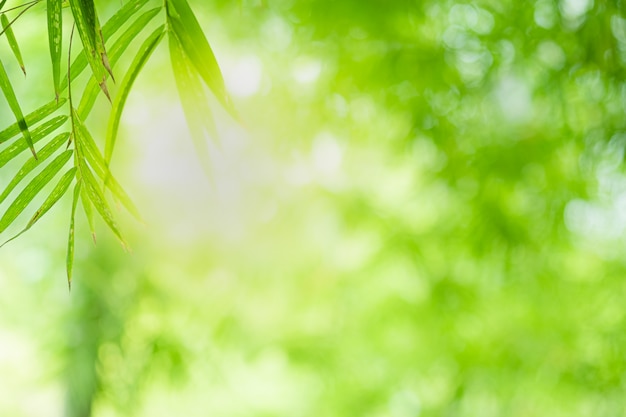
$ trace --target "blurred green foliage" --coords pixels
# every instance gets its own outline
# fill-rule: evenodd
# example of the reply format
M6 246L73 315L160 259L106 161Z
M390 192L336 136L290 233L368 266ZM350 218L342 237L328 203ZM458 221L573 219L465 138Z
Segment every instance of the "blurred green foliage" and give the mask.
M130 99L116 167L138 201L148 227L125 222L134 254L124 254L104 232L93 249L85 235L77 253L75 290L68 296L62 279L64 216L50 217L40 228L0 251L0 414L16 416L206 416L358 416L381 417L450 416L620 416L626 414L625 272L626 186L623 163L626 140L626 13L623 3L596 0L476 1L217 0L193 3L213 44L244 126L234 126L226 115L219 121L221 147L216 152L214 186L207 184L186 140L165 55L154 61L164 69L144 74ZM28 49L22 45L25 61L48 58Z

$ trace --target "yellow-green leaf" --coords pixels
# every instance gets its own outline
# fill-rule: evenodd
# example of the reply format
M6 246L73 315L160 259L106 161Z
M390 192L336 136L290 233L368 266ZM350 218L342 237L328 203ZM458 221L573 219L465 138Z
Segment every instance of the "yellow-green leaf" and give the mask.
M59 100L60 88L60 67L62 51L62 0L47 0L47 17L48 31L49 49L52 63L54 88L56 99Z
M114 67L123 53L133 40L148 24L158 13L161 9L160 7L149 10L136 19L120 37L114 43L109 50L109 57L111 66ZM77 111L81 118L85 121L93 106L98 94L98 86L92 77L88 82L85 88Z
M26 125L32 126L44 119L48 116L53 113L67 101L63 98L58 102L54 100L32 112L25 117ZM20 128L17 122L16 122L0 132L0 143L5 142L20 133Z
M27 124L25 120L20 106L3 64L0 59L0 88L3 92L5 97L7 100L11 109L14 114L21 132L27 145L29 146L34 157L37 158L30 132Z
M81 186L82 182L78 180L74 188L73 199L72 205L70 222L68 240L68 246L66 260L66 270L67 272L68 286L71 291L71 286L73 271L74 260L75 242L75 215L76 209L80 194Z
M120 86L120 88L113 102L110 116L108 126L105 145L104 160L105 166L109 166L116 139L122 112L127 98L134 82L143 67L163 37L165 25L163 25L158 28L144 41L129 68Z
M35 144L36 143L49 135L65 123L68 117L66 116L56 116L32 131L32 139ZM0 168L22 152L29 146L23 141L16 141L0 152Z
M27 231L41 218L52 208L67 191L74 177L76 170L73 166L70 170L65 173L40 207L31 218L26 227L17 234L3 243L0 247L13 240Z
M73 152L72 150L67 150L58 156L45 168L36 176L28 184L10 205L0 220L0 232L4 231L23 211L34 198L43 188L47 184L51 181L53 177L57 174L70 158Z
M223 77L212 49L191 8L186 0L167 0L168 8L168 22L172 31L175 33L185 53L189 58L198 73L216 97L224 107L233 117L238 118L237 114L225 87Z
M4 13L0 17L0 21L5 32L4 33L6 36L10 47L25 76L26 74L25 67L21 53L16 39L12 28L8 19Z
M38 160L32 159L27 160L5 188L0 197L0 203L2 203L15 187L34 169L47 159L66 142L70 134L66 132L58 135L49 142L45 147L40 150Z

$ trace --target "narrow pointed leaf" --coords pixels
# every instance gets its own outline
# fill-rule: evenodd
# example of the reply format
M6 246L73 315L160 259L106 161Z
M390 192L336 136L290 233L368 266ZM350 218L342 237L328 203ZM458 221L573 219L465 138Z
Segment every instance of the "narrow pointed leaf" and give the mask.
M25 76L26 74L25 68L24 64L20 49L9 21L5 14L1 14L0 17L0 21L5 32L4 33L6 36L10 47Z
M80 169L81 177L83 180L89 200L92 202L96 210L125 248L127 248L127 245L119 229L108 204L102 192L88 166L79 162L81 164Z
M142 221L138 210L128 195L113 176L105 163L101 153L96 144L93 138L80 119L77 115L75 119L77 123L76 125L78 141L82 154L98 177L105 182L106 187L111 191L116 199L121 202L128 211L138 220Z
M93 211L92 205L84 188L81 191L81 202L86 216L88 221L88 223L94 242L96 242L95 220Z
M33 126L53 113L67 101L63 98L58 102L54 100L32 112L25 117L26 124L29 126ZM0 132L0 143L5 142L20 133L20 129L18 123L14 123Z
M188 125L199 159L207 173L211 175L210 156L210 152L207 140L216 137L216 131L212 115L201 81L197 76L192 65L186 56L175 34L170 33L169 40L170 55L174 75L181 102Z
M53 73L53 79L55 95L57 100L59 99L60 89L60 69L62 50L62 0L47 0L47 19L48 29L49 49L51 58Z
M6 3L7 0L0 0L0 10L2 10L2 9Z
M0 203L2 203L15 187L35 168L46 160L67 141L70 134L66 132L58 135L48 143L45 147L41 149L38 155L39 159L37 160L29 158L15 175L0 195Z
M46 122L32 131L32 139L35 144L36 143L49 135L61 126L67 121L68 116L58 116ZM16 141L0 152L0 168L22 152L28 147L24 141Z
M97 22L97 16L93 0L69 0L70 6L83 47L87 61L92 70L92 73L105 95L110 98L106 82L106 70L103 65L99 53L100 49L98 36L99 25Z
M109 49L109 57L111 66L114 67L123 53L131 43L134 38L138 35L159 12L162 8L158 7L150 10L144 13L133 22L129 27L114 43ZM78 113L83 120L86 120L98 96L99 88L95 81L92 77L88 82L84 90L78 109Z
M104 162L107 167L109 166L117 135L122 112L128 96L135 80L143 67L163 37L165 25L163 25L158 28L144 41L129 68L120 86L120 88L113 102L106 136Z
M123 5L102 27L102 33L105 40L106 41L118 31L122 26L129 19L150 0L130 0ZM85 52L83 48L71 65L71 74L72 80L82 73L88 64ZM67 75L62 83L61 81L61 91L64 91L67 86Z
M178 38L183 49L198 73L216 97L224 107L233 117L238 118L231 99L226 90L222 74L212 49L195 15L186 0L167 0L168 4L168 21L171 28Z
M74 262L75 240L75 215L76 209L80 194L81 187L82 181L77 181L74 188L70 222L68 238L68 246L66 260L66 266L68 285L71 291L71 286L73 271Z
M27 124L25 120L20 106L3 64L0 59L0 90L1 88L8 102L11 109L14 114L25 141L29 146L34 157L37 158L30 132Z
M7 243L15 239L27 231L41 218L54 206L67 191L75 175L76 169L77 168L73 167L65 173L40 207L31 218L27 225L18 233L3 243L0 247L4 246Z
M38 175L34 177L8 208L0 220L0 232L4 231L23 211L28 205L43 188L47 184L51 181L53 177L57 174L70 158L73 152L72 150L68 150L58 156L45 168Z

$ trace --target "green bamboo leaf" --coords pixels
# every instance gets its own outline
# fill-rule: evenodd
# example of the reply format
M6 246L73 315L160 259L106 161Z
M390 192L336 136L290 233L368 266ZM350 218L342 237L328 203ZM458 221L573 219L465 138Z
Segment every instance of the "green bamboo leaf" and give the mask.
M83 47L87 61L92 70L92 73L104 94L111 100L106 83L106 69L103 65L99 43L100 42L99 25L95 9L94 0L69 0L70 6Z
M21 53L16 39L12 28L8 19L4 13L0 17L0 21L5 32L3 33L6 35L8 43L20 66L25 76L26 74L25 67Z
M102 33L105 41L115 34L123 25L128 20L150 0L130 0L123 5L104 25L102 28ZM71 65L71 75L73 81L88 65L84 48L75 59ZM67 74L61 84L61 91L64 91L67 86Z
M29 126L33 126L53 113L66 102L66 98L62 98L58 101L54 100L32 112L25 117L26 124ZM0 132L0 144L12 138L21 132L18 123L14 123Z
M206 84L224 107L233 117L238 118L237 114L225 87L223 77L212 49L190 6L186 0L167 0L168 8L168 22L172 31L178 39L184 51Z
M117 135L122 112L128 96L135 80L143 67L152 54L163 37L165 25L163 25L158 28L144 41L129 68L120 86L118 93L113 102L106 136L104 161L106 166L109 166Z
M67 141L70 134L66 132L58 135L49 142L45 147L40 150L38 160L32 159L29 158L15 175L0 195L0 203L2 203L15 187L35 168L46 160Z
M0 233L5 230L23 211L38 193L44 188L69 160L73 152L72 150L68 150L57 156L46 168L34 177L11 204L0 220Z
M63 175L55 187L48 196L44 202L31 218L26 227L17 234L6 241L0 246L0 248L9 242L15 239L27 231L41 218L54 206L67 191L74 177L76 170L73 166L70 170Z
M2 10L3 6L4 6L7 0L1 0L0 3L0 10Z
M75 115L77 139L77 142L80 147L81 153L99 178L105 182L105 186L111 191L116 199L121 202L124 206L134 217L140 221L142 220L138 210L128 195L111 173L108 167L105 163L104 159L93 138L82 122L79 116Z
M122 245L126 248L128 247L119 229L107 202L90 169L83 161L79 160L79 166L81 177L84 183L87 193L89 199L93 204L96 210L115 235L120 241Z
M10 107L16 118L18 125L26 143L28 144L35 159L37 158L30 132L27 124L25 120L20 106L3 64L0 59L0 86L8 102Z
M52 64L54 89L56 98L58 101L60 92L60 68L62 49L62 0L47 0L47 19L48 29L49 47Z
M96 238L95 223L94 214L92 209L92 205L84 188L81 191L81 202L83 206L84 211L88 221L88 223L94 242L96 242Z
M75 215L76 209L80 194L81 186L82 182L78 180L74 188L73 199L72 205L68 239L68 245L66 261L66 265L68 284L69 289L71 290L71 286L73 271L74 260L75 240Z
M211 174L210 152L206 138L215 138L217 135L213 119L212 113L205 95L203 85L194 70L193 66L185 54L176 36L169 36L169 42L170 56L175 80L188 126L201 163L208 174Z
M35 144L36 143L49 135L65 123L69 117L66 116L57 116L49 120L37 128L32 131L32 139ZM22 152L28 147L24 141L16 141L2 151L0 153L0 168Z
M158 13L162 9L160 7L149 10L136 19L129 27L116 41L109 50L109 57L112 68L117 63L123 53L131 43L132 41L148 24ZM86 120L98 96L99 88L92 77L88 82L84 90L78 109L78 113L83 120Z

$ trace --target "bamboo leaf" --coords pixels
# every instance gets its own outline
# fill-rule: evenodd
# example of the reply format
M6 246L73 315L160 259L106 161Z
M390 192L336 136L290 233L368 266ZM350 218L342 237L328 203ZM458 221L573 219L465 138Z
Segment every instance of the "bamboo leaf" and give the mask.
M6 229L23 211L34 198L43 188L47 184L51 181L53 177L57 174L70 158L73 152L72 150L68 150L57 156L44 170L43 170L29 182L29 183L11 204L0 220L0 233Z
M80 194L81 186L82 182L78 180L74 188L73 199L71 213L69 232L68 239L68 246L66 260L66 270L67 272L68 286L71 291L71 286L73 271L74 260L75 240L75 215L76 209Z
M210 152L206 138L215 138L217 134L212 115L202 84L195 72L191 63L185 54L176 36L170 33L169 42L170 56L175 80L188 126L201 163L208 174L211 174L210 157Z
M27 125L32 126L44 119L48 116L53 113L66 102L66 98L61 98L58 102L54 100L27 115L25 119ZM18 123L14 123L0 132L0 144L16 136L20 131Z
M45 147L40 150L38 160L32 159L28 159L21 168L15 175L0 195L0 203L2 203L11 192L32 170L38 166L48 158L66 142L70 134L66 132L58 135L48 143Z
M135 80L143 67L163 37L165 25L162 25L153 32L144 42L141 46L129 68L122 82L118 93L113 103L109 120L105 144L104 161L106 167L109 166L117 135L122 112L128 96Z
M56 98L58 101L60 92L60 68L62 49L62 0L47 0L47 17L48 31L49 47L52 64L54 89Z
M7 0L0 0L0 10L2 10L2 9L5 4Z
M40 140L46 137L65 123L68 118L67 116L57 116L54 118L49 120L37 128L32 131L32 139L35 144ZM26 149L28 145L23 141L16 141L2 151L0 153L0 168L2 167L16 156Z
M92 70L92 73L105 95L110 99L110 97L106 83L106 70L102 62L100 40L99 25L95 9L94 0L69 0L70 6L81 40L87 61Z
M102 27L102 33L105 41L115 34L123 25L129 19L150 0L130 0L123 5ZM72 80L81 74L83 70L87 67L88 63L85 49L83 49L75 59L71 66L71 74ZM61 84L61 91L64 91L67 87L67 74Z
M84 211L88 221L88 223L94 242L96 242L96 238L95 223L94 215L92 205L84 188L81 191L81 202L83 206Z
M74 177L76 170L73 166L69 171L65 173L40 207L31 218L25 228L2 244L0 248L9 242L15 239L27 231L41 218L54 206L67 191Z
M113 68L123 53L131 43L134 38L138 35L159 12L161 9L160 7L149 10L136 19L129 27L116 41L109 50L109 60ZM78 113L83 120L85 120L93 107L99 91L95 81L92 77L88 82L84 90L78 109Z
M4 33L6 36L10 47L25 76L26 74L25 67L21 53L16 39L12 28L8 19L4 13L0 17L0 21L5 32Z
M107 202L92 173L88 166L81 161L79 162L80 168L80 173L89 199L93 204L96 210L115 235L120 241L122 245L126 248L128 247L119 229Z
M10 107L16 118L18 126L23 136L25 141L29 146L34 157L37 158L30 132L27 124L25 120L20 106L3 64L0 59L0 86L8 102Z
M213 51L192 10L186 0L167 0L168 8L168 22L172 30L177 37L185 53L189 58L198 73L216 97L224 107L234 118L238 118L237 114L225 87L223 77Z
M140 221L142 221L138 210L128 195L111 173L108 167L105 163L104 159L93 138L80 119L76 114L77 142L80 147L81 152L93 170L100 179L105 181L105 185L112 192L116 199L120 201L128 211Z

